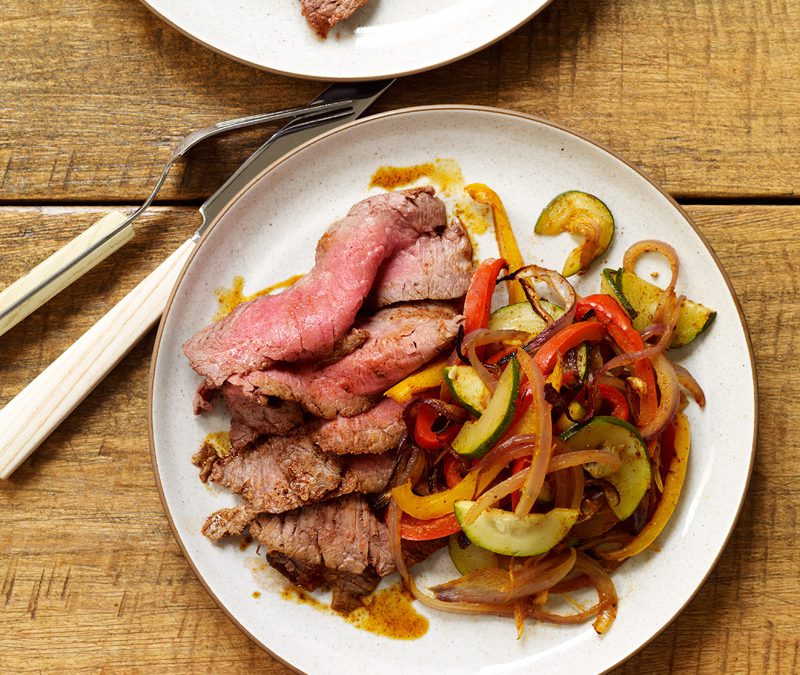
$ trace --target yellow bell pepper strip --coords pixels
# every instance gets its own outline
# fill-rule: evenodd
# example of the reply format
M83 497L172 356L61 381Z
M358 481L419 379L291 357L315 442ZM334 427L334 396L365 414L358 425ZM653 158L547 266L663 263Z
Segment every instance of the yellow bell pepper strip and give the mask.
M505 208L499 196L485 184L473 183L464 188L467 193L474 201L490 207L493 213L495 234L500 254L508 263L510 273L525 266ZM526 298L520 282L511 282L508 289L509 304L526 302Z
M465 499L470 500L474 497L478 474L474 470L454 487L444 491L425 496L416 495L412 490L410 483L405 483L392 489L392 496L400 509L412 517L421 520L430 520L454 513L454 502Z
M443 369L447 362L447 358L438 359L426 367L409 376L386 391L384 395L402 404L408 403L414 395L422 391L440 386L443 380Z
M674 445L675 453L668 470L661 499L651 519L633 540L620 549L602 554L602 557L608 560L619 561L624 560L640 553L649 547L663 530L673 513L680 496L684 482L690 451L690 431L687 418L681 413L677 413L676 418Z

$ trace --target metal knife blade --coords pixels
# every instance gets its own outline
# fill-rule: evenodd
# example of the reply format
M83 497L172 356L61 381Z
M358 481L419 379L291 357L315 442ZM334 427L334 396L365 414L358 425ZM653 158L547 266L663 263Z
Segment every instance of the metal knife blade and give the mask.
M192 238L196 242L231 199L267 167L286 153L305 142L325 132L359 118L382 93L392 85L394 79L377 81L354 83L337 83L330 86L314 99L310 103L332 102L342 100L353 100L351 109L320 124L315 124L313 117L290 122L275 133L239 167L239 168L199 209L204 220Z

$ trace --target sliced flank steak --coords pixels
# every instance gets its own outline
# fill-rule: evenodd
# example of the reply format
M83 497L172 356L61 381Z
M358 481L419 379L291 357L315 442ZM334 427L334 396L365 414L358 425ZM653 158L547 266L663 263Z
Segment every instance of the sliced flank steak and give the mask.
M327 357L342 336L350 330L382 264L397 252L412 245L418 237L445 226L445 206L430 187L411 190L379 194L362 201L352 207L346 217L330 228L317 244L315 267L292 287L278 294L264 296L240 305L224 318L202 329L184 344L183 350L196 372L204 376L209 386L220 387L228 377L269 368L277 362L291 362Z
M382 307L399 302L426 300L447 300L463 297L467 292L474 270L472 245L463 225L456 219L443 231L421 236L410 246L398 252L381 267L369 298L370 305Z
M336 416L333 420L319 422L310 436L316 445L326 452L338 455L354 454L380 454L397 448L405 435L406 427L403 418L403 406L387 398L371 409L353 417Z
M357 327L367 331L370 337L363 346L330 366L320 369L308 365L284 366L230 378L232 383L263 395L272 395L284 400L296 402L313 415L331 420L338 415L351 417L370 409L383 392L451 346L463 320L449 304L431 301L389 307L360 322Z
M307 504L354 492L369 494L383 490L390 478L396 462L394 452L377 455L339 456L323 452L305 436L297 437L272 437L253 450L231 455L215 463L209 474L210 480L242 495L249 509L257 513L280 513Z
M270 435L287 435L304 423L303 412L299 405L274 397L263 395L253 391L247 392L241 388L226 381L222 388L222 393L231 415L231 423L230 438L232 447L238 451L261 436Z
M292 581L311 591L323 584L331 585L334 593L333 608L339 611L348 611L358 604L360 597L372 591L380 578L397 571L389 547L388 529L370 509L363 495L353 494L279 515L261 515L250 524L250 532L256 541L266 548L268 561ZM404 542L404 556L409 566L422 561L442 546L445 539L420 542Z

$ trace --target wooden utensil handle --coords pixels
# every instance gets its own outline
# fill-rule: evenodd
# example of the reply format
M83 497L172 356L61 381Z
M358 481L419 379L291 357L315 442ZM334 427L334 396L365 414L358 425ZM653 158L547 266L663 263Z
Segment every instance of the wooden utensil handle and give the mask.
M191 239L183 244L27 386L0 411L0 478L6 479L98 384L159 318L163 311L172 288L194 245Z
M116 210L109 213L35 267L25 275L0 292L0 336L130 240L135 235L132 223L118 232L114 232L128 217Z

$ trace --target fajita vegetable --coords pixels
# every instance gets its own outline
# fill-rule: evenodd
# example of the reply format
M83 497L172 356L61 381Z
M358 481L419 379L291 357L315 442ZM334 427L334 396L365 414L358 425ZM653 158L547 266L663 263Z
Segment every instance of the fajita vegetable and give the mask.
M428 375L429 388L413 389L407 408L404 481L393 489L387 512L391 550L397 567L414 596L428 606L446 611L514 616L520 633L526 619L557 623L593 622L598 634L608 630L617 614L617 597L611 575L625 560L650 548L676 509L687 470L690 434L681 383L702 408L705 401L701 387L685 369L670 362L667 350L694 340L712 322L715 312L675 294L679 258L666 243L650 241L634 245L625 255L622 269L602 271L601 293L580 297L562 274L523 263L500 198L484 185L471 185L469 195L494 209L499 247L515 257L484 260L475 273L465 301L465 331L447 364L439 367L441 382ZM535 231L550 234L565 231L583 234L587 241L570 255L564 274L582 271L609 246L614 221L605 204L593 196L573 191L555 198L540 217ZM418 588L404 560L402 541L438 538L450 534L449 552L460 577L426 591ZM673 277L663 290L637 277L632 265L644 251L661 253L669 260ZM560 615L547 608L550 597L583 588L595 588L597 603L573 614ZM506 282L510 303L491 313L492 295Z

